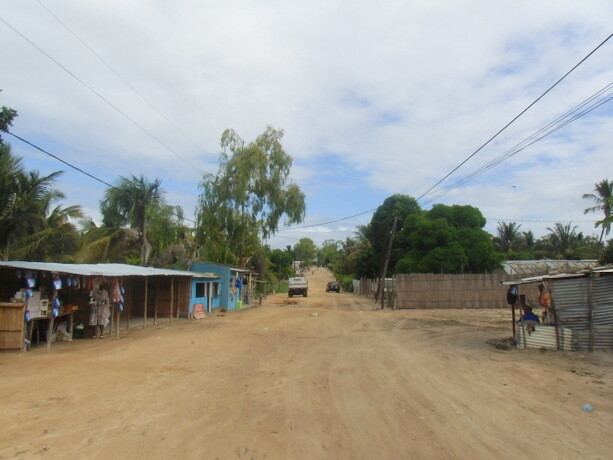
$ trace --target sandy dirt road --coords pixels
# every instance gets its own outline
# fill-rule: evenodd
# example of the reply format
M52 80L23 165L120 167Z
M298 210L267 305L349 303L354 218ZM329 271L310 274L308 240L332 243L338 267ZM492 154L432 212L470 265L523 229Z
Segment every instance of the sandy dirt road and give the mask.
M309 297L288 299L286 295L269 296L261 307L190 321L184 320L128 333L119 339L87 340L55 344L50 355L39 348L28 354L0 354L0 458L143 458L365 459L406 458L612 458L613 394L611 353L592 354L530 350L498 350L485 342L510 335L508 312L499 310L373 311L372 301L345 293L324 293L325 283L332 278L328 270L316 269L310 276ZM591 403L595 411L583 412L582 404Z

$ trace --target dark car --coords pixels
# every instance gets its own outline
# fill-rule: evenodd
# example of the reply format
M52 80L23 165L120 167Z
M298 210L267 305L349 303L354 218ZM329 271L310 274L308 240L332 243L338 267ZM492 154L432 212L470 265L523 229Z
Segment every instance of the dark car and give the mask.
M340 293L340 287L338 282L328 282L326 288L326 292L335 292Z

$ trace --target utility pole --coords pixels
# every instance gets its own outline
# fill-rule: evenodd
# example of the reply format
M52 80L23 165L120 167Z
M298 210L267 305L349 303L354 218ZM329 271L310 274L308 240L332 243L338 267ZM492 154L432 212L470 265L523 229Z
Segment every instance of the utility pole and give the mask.
M384 307L385 299L385 278L387 271L394 237L398 219L398 217L394 217L394 219L388 244L381 274L379 282L378 291L378 295L380 295L381 305L381 309L385 308Z

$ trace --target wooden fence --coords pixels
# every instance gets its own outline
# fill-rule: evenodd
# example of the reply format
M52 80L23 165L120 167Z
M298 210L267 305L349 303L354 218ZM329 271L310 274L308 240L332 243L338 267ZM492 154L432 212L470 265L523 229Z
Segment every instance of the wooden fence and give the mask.
M507 308L506 295L507 287L500 285L501 281L516 279L516 276L503 274L457 275L416 274L396 275L394 279L394 288L395 308L402 309L468 308Z

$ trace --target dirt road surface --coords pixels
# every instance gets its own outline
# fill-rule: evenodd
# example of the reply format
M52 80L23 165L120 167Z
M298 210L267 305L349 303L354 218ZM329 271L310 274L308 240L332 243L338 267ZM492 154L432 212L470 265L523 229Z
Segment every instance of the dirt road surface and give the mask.
M42 347L27 354L0 353L0 458L182 459L219 458L263 459L510 458L611 458L613 450L612 353L578 353L531 350L500 350L485 342L510 336L509 312L499 310L373 311L374 302L346 293L325 293L325 284L332 276L322 268L309 273L310 297L289 299L286 295L269 296L261 307L211 316L202 320L182 320L124 334L120 339L84 340L55 344L49 355ZM593 412L581 410L586 402L592 404Z

